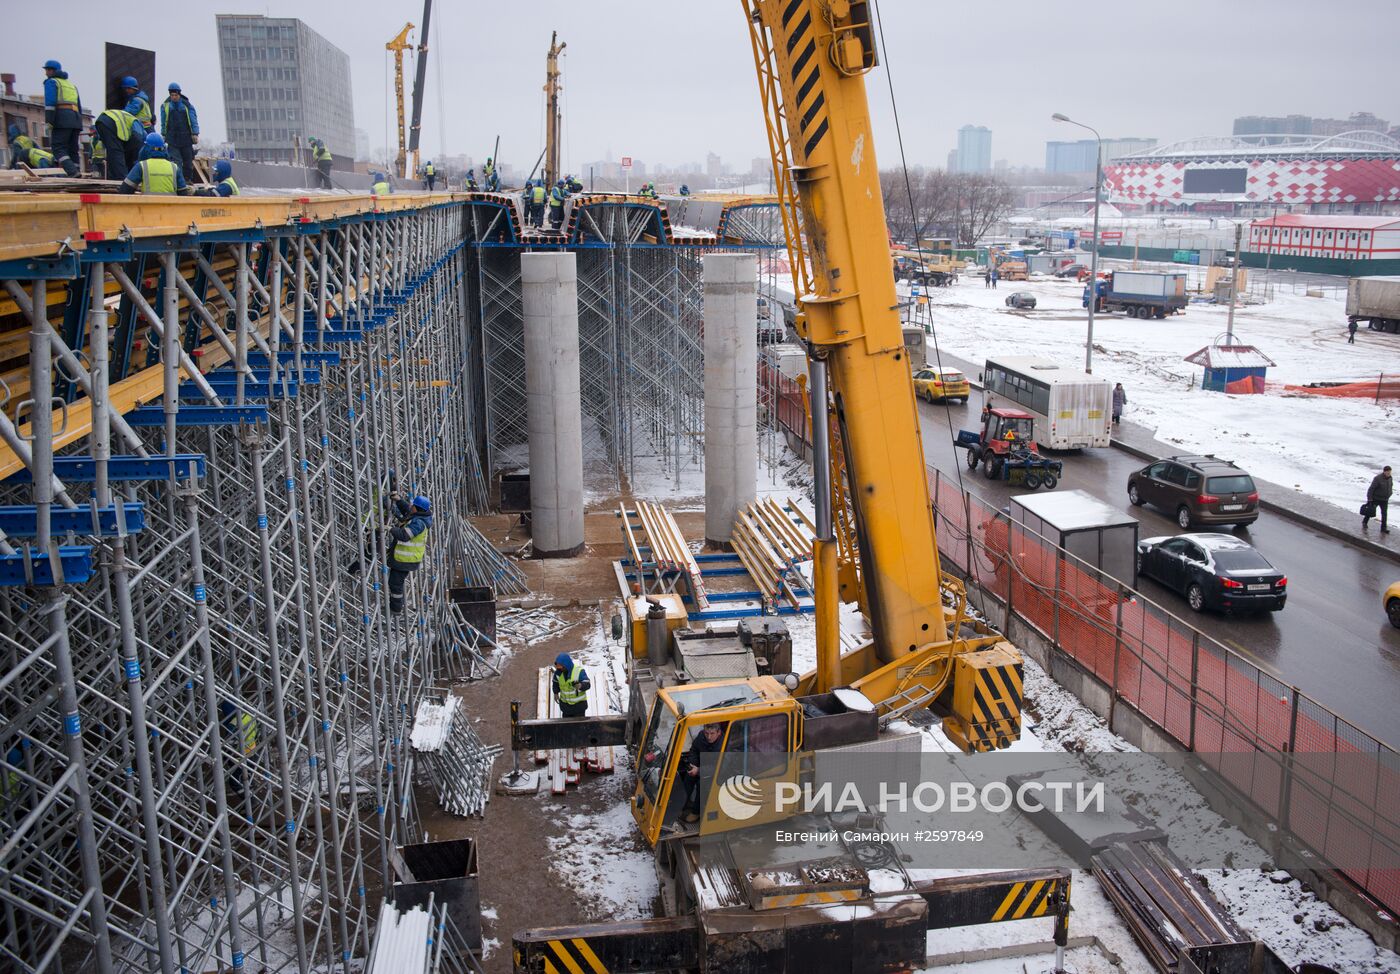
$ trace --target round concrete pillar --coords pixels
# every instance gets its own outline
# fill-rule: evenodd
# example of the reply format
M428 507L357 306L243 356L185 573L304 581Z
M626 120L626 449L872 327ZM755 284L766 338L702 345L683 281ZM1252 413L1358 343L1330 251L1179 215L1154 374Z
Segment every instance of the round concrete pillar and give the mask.
M522 297L530 472L531 515L535 557L569 557L583 550L584 518L577 278L574 253L529 253L521 255Z
M709 545L728 546L739 510L756 499L757 467L757 259L755 254L706 254L703 259L704 313L704 413L705 435L706 538Z

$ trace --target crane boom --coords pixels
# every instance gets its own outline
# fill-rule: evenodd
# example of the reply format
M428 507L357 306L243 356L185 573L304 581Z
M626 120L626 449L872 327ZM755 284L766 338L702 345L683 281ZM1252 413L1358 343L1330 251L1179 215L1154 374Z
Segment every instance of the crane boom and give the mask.
M407 176L406 167L405 120L403 70L403 53L412 46L408 40L408 35L414 28L413 23L406 23L403 29L385 45L387 50L393 52L395 65L396 130L398 145L395 163L396 174L401 178Z
M416 174L419 167L419 154L420 132L426 76L426 69L432 0L424 0L423 25L419 37L418 53L414 88L412 98L412 118L409 134L409 150L413 156L413 165L412 172Z
M545 162L544 177L546 186L553 186L560 177L560 140L561 122L559 102L560 74L558 57L568 44L557 42L557 32L552 32L551 44L547 57L547 66L545 91L547 104Z
M795 276L809 263L810 280L797 280L803 321L800 328L814 356L827 362L859 542L862 581L868 604L877 660L886 664L949 637L940 589L941 574L910 370L906 361L895 289L888 256L888 237L863 75L876 63L868 3L848 0L745 0L775 158L790 204L799 210L806 248L797 236L796 214L784 217ZM827 404L812 402L814 426L822 422Z

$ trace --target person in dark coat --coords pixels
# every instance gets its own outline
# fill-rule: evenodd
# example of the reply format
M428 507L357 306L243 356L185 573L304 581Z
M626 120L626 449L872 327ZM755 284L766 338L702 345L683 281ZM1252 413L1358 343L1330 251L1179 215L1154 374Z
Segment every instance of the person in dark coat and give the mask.
M573 660L570 654L561 651L556 657L552 666L551 683L551 692L558 704L563 717L586 717L588 704L588 694L591 687L591 681L583 665Z
M1363 514L1363 529L1367 528L1372 517L1379 517L1381 524L1381 533L1388 533L1388 502L1393 492L1392 468L1388 465L1372 479L1367 492L1367 503L1375 508L1371 514Z
M1358 324L1356 318L1350 318L1348 324L1348 344L1355 344L1355 336L1358 329Z
M1120 381L1115 386L1112 393L1112 420L1114 425L1118 425L1120 421L1123 410L1127 402L1126 393Z
M705 758L706 754L718 754L722 749L724 724L710 723L704 726L694 739L690 748L681 763L682 776L686 791L686 800L683 821L689 825L699 821L704 792L716 769L717 758Z

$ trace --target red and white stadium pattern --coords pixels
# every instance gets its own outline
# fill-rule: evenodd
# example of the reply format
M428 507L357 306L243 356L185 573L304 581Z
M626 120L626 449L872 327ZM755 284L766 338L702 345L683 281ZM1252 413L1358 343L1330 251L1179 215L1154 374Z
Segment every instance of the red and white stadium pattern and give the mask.
M1147 204L1198 200L1202 196L1182 193L1187 169L1247 169L1245 196L1252 200L1290 204L1341 204L1400 200L1400 156L1364 159L1286 158L1214 159L1208 161L1148 160L1124 160L1104 165L1105 186L1111 201Z

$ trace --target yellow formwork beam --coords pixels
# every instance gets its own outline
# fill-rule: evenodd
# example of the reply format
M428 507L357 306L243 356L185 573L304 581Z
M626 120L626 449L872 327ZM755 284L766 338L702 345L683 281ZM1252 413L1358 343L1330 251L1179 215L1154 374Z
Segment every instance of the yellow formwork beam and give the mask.
M70 194L8 193L0 201L0 261L57 255L63 242L75 250L82 247L80 212L81 205L77 196Z

